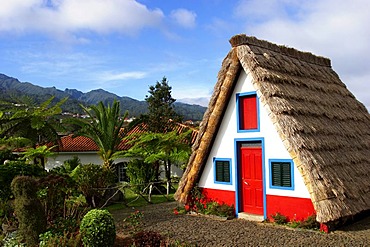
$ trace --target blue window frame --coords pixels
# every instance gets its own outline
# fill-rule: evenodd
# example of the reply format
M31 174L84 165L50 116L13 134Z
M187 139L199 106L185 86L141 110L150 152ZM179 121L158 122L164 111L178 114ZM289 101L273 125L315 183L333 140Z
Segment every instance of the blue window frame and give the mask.
M258 98L256 92L248 92L246 93L240 93L236 94L237 129L237 132L256 132L260 131L259 110L259 105Z
M229 158L214 158L213 163L214 161L214 179L215 183L226 184L232 184L232 178L231 173L232 175L231 164L231 159Z
M276 189L293 190L294 190L294 164L292 160L286 159L269 159L270 182L270 188Z

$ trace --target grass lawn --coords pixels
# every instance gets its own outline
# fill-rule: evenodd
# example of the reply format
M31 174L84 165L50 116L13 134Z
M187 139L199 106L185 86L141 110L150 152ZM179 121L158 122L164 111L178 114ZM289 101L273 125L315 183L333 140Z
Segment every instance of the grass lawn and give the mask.
M113 204L105 208L111 211L118 210L126 208L132 208L141 207L150 204L147 200L148 200L148 195L139 195L133 192L131 189L125 188L124 191L125 200L123 203L119 203ZM151 202L152 204L156 204L170 201L174 201L174 194L176 190L171 189L170 193L167 198L166 194L156 194L151 196ZM173 184L173 185L177 190L178 185L177 184Z

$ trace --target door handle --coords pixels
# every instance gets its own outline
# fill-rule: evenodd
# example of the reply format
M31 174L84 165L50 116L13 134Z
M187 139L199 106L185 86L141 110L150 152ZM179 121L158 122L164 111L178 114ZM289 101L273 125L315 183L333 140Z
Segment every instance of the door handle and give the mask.
M249 183L245 181L244 182L245 184L249 186Z

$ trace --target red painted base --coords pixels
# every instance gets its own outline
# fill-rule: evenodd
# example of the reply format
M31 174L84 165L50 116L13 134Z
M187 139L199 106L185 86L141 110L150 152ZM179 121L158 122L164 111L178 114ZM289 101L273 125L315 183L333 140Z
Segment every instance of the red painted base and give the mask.
M289 221L294 220L300 221L305 219L309 216L315 214L315 212L311 199L305 198L288 197L284 196L266 195L267 213L267 217L272 220L271 215L276 214L277 212L285 216L287 216Z
M223 203L230 205L230 206L233 205L235 206L235 192L233 191L219 190L206 188L202 188L202 193L207 201L208 200L210 199L217 202L222 204Z

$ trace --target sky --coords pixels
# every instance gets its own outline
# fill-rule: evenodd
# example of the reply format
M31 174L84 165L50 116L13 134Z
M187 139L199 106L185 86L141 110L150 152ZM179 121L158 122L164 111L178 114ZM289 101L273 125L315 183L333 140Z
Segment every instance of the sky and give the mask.
M233 35L243 33L278 44L284 45L330 58L334 69L349 89L369 110L370 108L370 8L367 0L221 0L1 0L0 17L0 73L44 87L55 87L59 89L77 89L84 92L100 88L119 95L144 100L150 86L166 77L172 87L172 96L179 100L186 98L189 103L205 104L204 100L210 98L223 59L231 48L228 41Z

